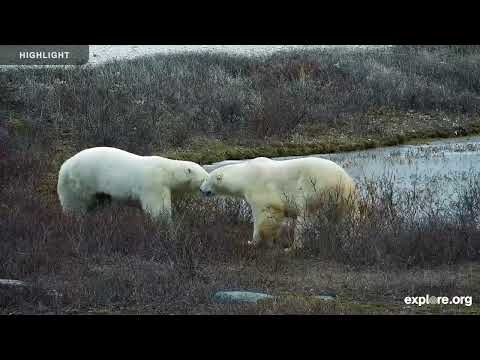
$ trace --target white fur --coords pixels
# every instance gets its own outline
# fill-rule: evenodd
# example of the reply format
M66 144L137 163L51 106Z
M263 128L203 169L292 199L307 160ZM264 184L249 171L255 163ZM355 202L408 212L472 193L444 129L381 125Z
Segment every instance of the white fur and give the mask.
M198 192L201 184L208 174L200 165L187 161L173 160L157 156L139 156L119 149L108 147L96 147L81 151L63 163L59 172L57 190L62 207L66 211L84 212L95 202L95 195L101 193L110 195L113 201L120 201L136 200L140 202L143 210L155 218L164 215L171 219L171 192Z
M253 240L251 244L255 245L263 240L275 238L278 234L286 218L294 218L298 219L295 233L294 248L302 247L300 223L306 224L323 195L330 191L336 191L342 200L356 199L356 189L353 179L338 165L332 161L320 158L305 158L277 161L261 157L238 164L224 166L211 172L200 188L205 195L227 195L245 199L251 208L254 222Z

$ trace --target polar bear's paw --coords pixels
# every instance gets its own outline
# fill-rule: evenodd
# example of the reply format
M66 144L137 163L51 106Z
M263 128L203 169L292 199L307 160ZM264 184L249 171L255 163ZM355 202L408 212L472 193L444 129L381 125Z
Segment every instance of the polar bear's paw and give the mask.
M302 250L303 248L303 246L302 245L294 244L289 247L284 248L284 252L288 254L296 253Z
M291 254L295 252L296 249L292 247L286 247L288 248L284 248L284 252L287 254Z

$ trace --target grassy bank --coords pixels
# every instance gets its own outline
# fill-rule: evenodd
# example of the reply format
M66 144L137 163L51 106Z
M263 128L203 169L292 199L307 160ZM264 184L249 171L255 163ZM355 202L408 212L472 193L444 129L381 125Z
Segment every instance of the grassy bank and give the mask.
M186 148L173 150L156 154L179 160L188 160L203 164L208 164L225 160L249 159L262 156L267 157L279 157L334 153L354 151L399 145L427 143L433 140L444 138L452 138L480 134L480 123L475 122L459 129L455 127L448 129L441 129L406 132L400 135L383 135L373 134L369 137L365 137L340 135L336 137L332 135L317 135L313 141L287 142L272 141L266 144L234 145L218 140L209 140L197 141Z
M142 154L154 153L175 156L205 162L257 156L305 155L314 153L364 149L372 147L398 144L411 139L454 136L479 133L480 80L479 47L454 46L420 47L399 46L388 49L354 52L335 50L308 50L275 53L261 58L212 53L161 55L125 61L116 61L96 67L63 69L19 69L0 72L0 113L3 131L13 137L22 136L26 142L39 141L56 151L66 143L75 151L92 146L112 146Z

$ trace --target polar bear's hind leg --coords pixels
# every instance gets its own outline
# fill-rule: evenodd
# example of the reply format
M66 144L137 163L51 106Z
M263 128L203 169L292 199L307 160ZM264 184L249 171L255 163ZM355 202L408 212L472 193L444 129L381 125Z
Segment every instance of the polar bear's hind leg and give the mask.
M88 211L92 204L94 200L91 194L86 191L81 191L82 187L77 181L71 177L69 173L64 171L61 169L58 180L57 187L57 192L59 197L60 203L64 212L77 212L84 213Z
M61 205L64 212L79 212L84 213L92 209L92 207L95 203L95 198L90 196L82 196L78 194L70 189L66 188L61 188L58 193Z

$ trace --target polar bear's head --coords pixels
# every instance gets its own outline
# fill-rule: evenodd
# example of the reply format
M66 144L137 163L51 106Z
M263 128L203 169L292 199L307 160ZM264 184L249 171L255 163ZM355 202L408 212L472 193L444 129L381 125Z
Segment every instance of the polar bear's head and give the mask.
M176 166L175 179L175 183L177 190L182 190L194 192L198 192L200 187L203 182L208 176L208 172L204 169L200 165L193 162L187 161L182 161L178 163L182 165L177 167Z
M227 165L212 171L200 186L200 191L207 197L219 195L242 196L245 182L244 164L242 162L241 164Z

